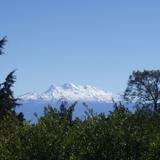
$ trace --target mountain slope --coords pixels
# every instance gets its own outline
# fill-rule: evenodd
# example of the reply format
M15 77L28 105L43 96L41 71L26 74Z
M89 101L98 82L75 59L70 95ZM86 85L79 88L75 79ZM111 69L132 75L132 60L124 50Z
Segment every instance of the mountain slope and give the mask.
M83 104L84 102L91 108L96 112L101 112L108 113L108 111L112 110L113 106L113 99L115 102L123 100L121 99L123 98L119 95L114 94L110 92L105 91L89 85L83 86L84 85L67 84L67 83L61 86L55 86L51 85L47 91L40 93L28 93L18 97L20 99L20 103L23 104L18 110L18 111L22 111L27 119L34 119L33 113L36 112L40 115L42 115L44 106L51 105L58 108L62 101L65 101L69 103L72 103L76 101L78 102L75 112L75 116L82 116L84 112L86 109L84 105Z
M104 102L112 102L113 98L116 101L120 100L122 98L118 95L113 94L110 92L106 92L103 90L88 85L84 86L80 85L76 85L71 83L72 84L65 84L61 86L55 86L51 85L47 91L40 93L28 93L18 97L24 101L32 100L48 101L55 101L64 100L73 102L76 101L82 101L89 102L93 101Z

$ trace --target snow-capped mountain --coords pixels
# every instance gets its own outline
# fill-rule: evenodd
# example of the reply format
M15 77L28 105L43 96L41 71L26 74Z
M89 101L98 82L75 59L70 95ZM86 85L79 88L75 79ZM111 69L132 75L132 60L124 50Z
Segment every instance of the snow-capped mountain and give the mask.
M69 103L69 104L74 102L77 101L78 103L76 107L75 114L75 116L81 116L83 115L85 110L86 110L85 106L83 105L85 101L85 105L86 104L96 112L102 112L107 113L113 109L113 99L116 103L118 101L122 101L122 96L105 91L89 85L82 86L84 85L67 84L67 83L61 86L55 86L51 85L48 90L45 91L41 93L27 93L23 95L18 97L20 99L19 102L23 105L17 109L22 112L23 112L26 118L30 120L34 120L35 119L33 115L35 112L39 114L40 115L44 114L43 113L44 106L51 105L57 108L58 108L62 101L65 101Z
M105 91L89 85L84 86L80 85L76 85L71 83L69 84L65 83L67 84L65 84L61 86L55 86L51 85L47 91L40 93L28 93L21 96L19 98L24 101L55 101L64 100L72 102L76 101L93 102L91 101L104 102L112 102L113 100L118 101L122 98L120 97L122 96L114 94L110 92L107 92Z

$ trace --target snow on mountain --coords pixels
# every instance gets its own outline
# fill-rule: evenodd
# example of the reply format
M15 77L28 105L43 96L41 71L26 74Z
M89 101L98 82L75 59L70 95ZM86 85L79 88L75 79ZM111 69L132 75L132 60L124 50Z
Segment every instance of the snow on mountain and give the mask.
M43 115L44 106L52 105L52 106L57 108L58 109L62 101L65 101L69 103L69 104L74 102L76 101L78 102L75 109L74 116L79 116L79 117L83 116L86 109L84 102L91 108L96 112L98 113L102 112L108 114L113 108L113 100L116 102L122 100L121 96L117 94L117 95L110 92L105 91L89 85L82 86L84 85L67 84L67 83L61 86L55 86L51 85L48 90L45 91L41 93L27 93L23 95L18 97L20 99L19 103L23 105L17 108L18 113L19 112L23 112L25 116L26 119L30 120L35 121L35 117L34 115L35 111L38 115Z
M89 85L84 85L86 86L80 85L76 85L71 83L69 84L66 83L61 86L55 86L51 85L47 91L40 93L28 93L21 96L19 98L24 101L55 101L64 100L72 102L77 101L91 102L93 101L100 102L104 102L111 103L113 100L118 101L122 98L120 97L122 96L114 94L110 92L107 92L105 91Z

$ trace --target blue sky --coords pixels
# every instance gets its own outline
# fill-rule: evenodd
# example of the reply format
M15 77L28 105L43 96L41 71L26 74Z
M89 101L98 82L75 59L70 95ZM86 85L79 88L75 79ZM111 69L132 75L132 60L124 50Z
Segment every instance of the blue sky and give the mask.
M16 95L31 91L42 91L48 88L50 84L59 85L64 83L89 84L114 92L120 92L125 89L129 74L134 70L153 69L160 69L160 1L140 0L129 1L129 0L81 0L40 0L42 1L34 0L17 0L11 1L9 0L1 1L0 8L0 37L7 35L8 41L5 51L7 54L0 57L0 65L1 71L0 80L3 81L7 73L16 68L17 81L14 90Z

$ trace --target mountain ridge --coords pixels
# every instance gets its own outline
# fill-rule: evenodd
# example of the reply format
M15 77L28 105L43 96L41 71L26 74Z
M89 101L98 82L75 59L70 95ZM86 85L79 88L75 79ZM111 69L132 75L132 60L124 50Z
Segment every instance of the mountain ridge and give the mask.
M40 93L30 92L18 97L19 101L19 103L23 105L22 106L17 108L18 113L19 112L23 112L25 116L26 119L30 120L35 121L36 117L35 119L34 113L36 113L41 116L43 113L44 107L50 105L58 109L61 103L65 101L66 102L70 104L74 103L76 101L78 102L75 109L74 116L82 117L83 116L86 109L85 105L84 107L84 102L90 108L92 108L95 112L100 113L102 112L108 114L113 108L114 101L115 102L123 101L122 95L118 94L114 94L110 92L105 91L96 87L95 87L88 85L76 85L72 83L65 83L64 85L58 86L51 85L46 91Z
M62 99L68 101L72 102L75 101L81 101L92 102L90 101L106 102L119 101L123 98L122 97L120 94L114 94L110 92L106 91L90 85L78 85L71 83L64 83L64 84L60 86L56 86L52 85L45 91L40 93L30 92L25 94L18 97L20 99L23 101L29 101L27 100L36 101L40 100L43 101L57 101Z

